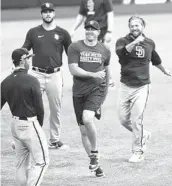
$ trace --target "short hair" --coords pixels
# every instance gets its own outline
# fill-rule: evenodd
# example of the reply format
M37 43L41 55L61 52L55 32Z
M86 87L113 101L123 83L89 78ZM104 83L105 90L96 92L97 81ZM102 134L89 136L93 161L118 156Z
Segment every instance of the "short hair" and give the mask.
M145 28L146 24L146 23L143 18L139 17L141 16L133 15L135 16L131 16L128 21L128 24L129 26L132 20L137 20L135 19L140 20L141 23Z

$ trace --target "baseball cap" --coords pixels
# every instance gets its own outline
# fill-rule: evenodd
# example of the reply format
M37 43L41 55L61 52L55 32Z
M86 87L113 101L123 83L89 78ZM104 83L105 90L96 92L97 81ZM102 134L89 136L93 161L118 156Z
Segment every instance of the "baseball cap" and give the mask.
M92 20L88 22L87 22L84 28L90 28L90 27L95 29L96 30L100 30L100 27L98 22L93 20Z
M22 60L23 59L29 58L34 56L34 54L29 54L28 50L24 48L18 48L20 49L15 49L12 53L12 60L14 64Z
M41 7L41 12L45 11L46 10L50 10L55 11L55 8L53 4L51 3L50 3L46 2L48 3L43 3Z

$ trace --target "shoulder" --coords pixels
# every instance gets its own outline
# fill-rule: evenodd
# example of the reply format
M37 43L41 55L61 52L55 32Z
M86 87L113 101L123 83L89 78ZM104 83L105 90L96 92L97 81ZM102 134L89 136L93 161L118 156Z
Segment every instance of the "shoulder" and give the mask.
M150 45L155 46L155 43L151 38L145 37L146 40Z
M116 42L126 42L127 38L126 36L124 37L122 37L118 38Z
M69 32L65 29L61 27L57 26L56 26L55 30L58 32L59 32L63 34L67 34L68 36Z
M39 83L38 79L32 75L28 74L26 74L26 78L30 83L34 85L38 85Z
M38 25L38 26L31 28L30 28L28 32L32 33L33 32L37 31L37 30L41 29L41 25Z
M79 41L75 41L70 44L70 48L77 49L81 47L82 43L82 41L80 39Z

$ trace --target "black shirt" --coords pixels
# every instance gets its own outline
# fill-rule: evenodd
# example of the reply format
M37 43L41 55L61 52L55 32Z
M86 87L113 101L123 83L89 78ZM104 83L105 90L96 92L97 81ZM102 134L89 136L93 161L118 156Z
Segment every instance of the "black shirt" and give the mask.
M107 13L113 11L113 7L112 0L81 0L80 6L79 13L80 14L86 17L85 24L87 24L90 20L94 20L98 22L100 26L101 30L103 28L107 28Z
M32 117L37 116L37 118L41 126L43 125L44 110L43 106L41 90L40 89L40 85L38 81L34 76L29 75L25 69L19 69L17 70L16 70L10 75L5 79L2 81L1 86L1 109L7 101L8 105L9 104L10 109L13 116L22 117Z
M119 58L119 62L121 65L121 82L129 86L140 86L151 83L150 82L149 65L150 61L151 61L153 65L157 65L161 64L161 60L158 54L155 50L155 45L154 41L146 37L144 41L136 45L130 53L126 50L125 46L132 42L133 42L134 38L133 39L132 35L128 34L128 35L117 40L116 45L116 52Z
M57 26L56 27L55 29L51 30L48 31L44 29L42 25L38 26L30 29L27 34L25 41L22 47L27 49L29 50L32 48L35 55L32 59L33 60L32 65L43 69L54 68L62 66L62 57L63 52L64 48L67 55L68 46L71 44L71 38L68 32L64 29Z

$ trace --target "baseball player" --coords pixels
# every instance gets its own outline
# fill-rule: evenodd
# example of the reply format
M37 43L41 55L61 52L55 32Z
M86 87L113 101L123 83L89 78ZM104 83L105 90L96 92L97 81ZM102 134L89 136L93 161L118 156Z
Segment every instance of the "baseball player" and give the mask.
M44 112L42 99L42 95L40 89L40 85L37 79L31 75L27 74L27 70L29 69L30 59L33 55L29 54L28 50L20 48L13 51L12 55L12 59L15 66L14 72L1 82L1 110L4 105L7 101L13 116L12 118L11 129L12 134L15 144L15 148L17 160L16 173L16 186L40 186L41 182L49 163L49 158L47 141L44 132L42 128L43 122ZM33 163L31 167L31 162Z
M89 168L91 171L95 171L95 175L98 177L104 176L103 169L100 167L99 162L97 143L97 134L96 127L94 121L96 111L100 106L103 102L108 88L109 78L109 71L110 51L104 45L104 44L98 41L98 36L100 33L100 28L98 22L91 20L85 26L85 39L71 44L68 50L68 57L69 69L73 77L73 104L76 116L77 121L80 128L81 135L82 141L84 148L90 159L90 163Z
M144 160L144 152L146 147L146 143L152 134L148 131L144 130L143 125L143 115L147 104L149 93L150 79L149 70L149 66L150 60L153 65L162 71L166 75L170 76L170 72L163 67L161 60L158 54L155 49L155 44L153 40L145 36L143 32L146 25L145 21L141 17L137 16L132 16L128 22L130 33L124 37L118 39L116 43L116 53L119 58L119 62L121 66L121 84L119 100L119 118L121 123L125 128L133 133L132 138L132 151L133 153L129 161L134 163Z
M85 26L90 20L94 20L98 22L100 26L100 31L101 31L98 37L98 40L104 43L108 48L110 47L110 43L112 39L112 35L114 22L114 17L112 1L110 0L81 0L79 12L76 18L76 20L74 24L70 33L73 38L75 32L80 25L84 22ZM113 78L110 78L109 85L110 87L114 87L114 83L112 79Z
M41 90L46 92L48 98L50 111L50 120L49 118L50 126L50 131L49 148L65 148L68 146L63 144L63 143L60 139L60 128L61 124L60 117L62 94L63 81L62 72L62 59L63 49L65 49L66 55L68 47L71 43L71 38L68 32L64 29L56 25L54 21L55 13L55 8L53 4L49 3L44 3L41 7L41 12L43 23L37 27L31 28L28 32L24 43L22 48L26 48L29 50L33 49L33 53L36 54L32 62L33 68L32 66L31 74L36 77L39 81L41 85Z

